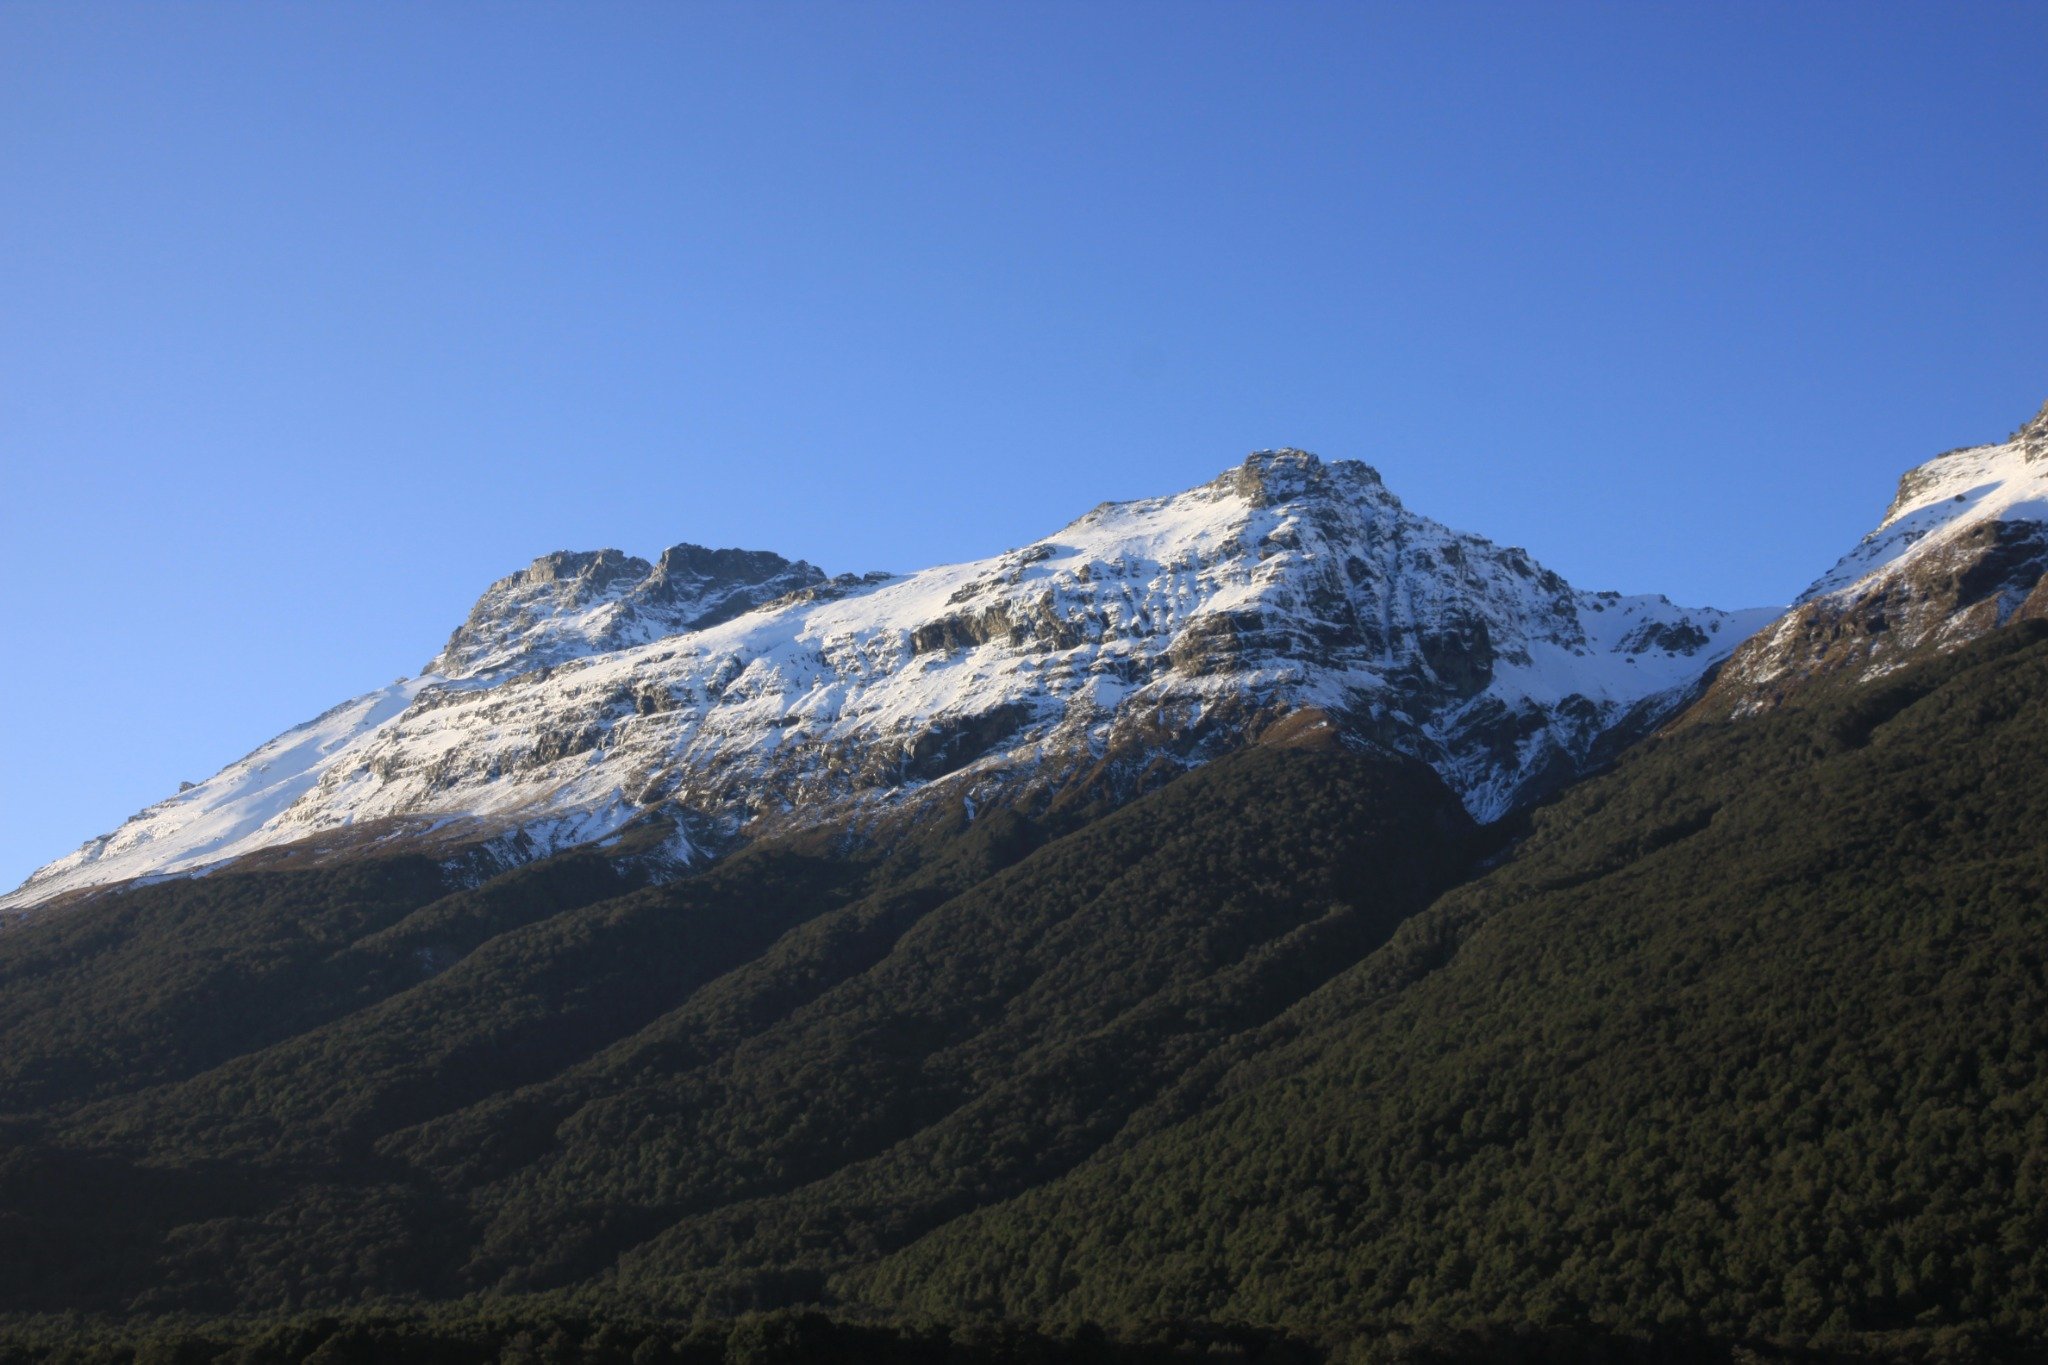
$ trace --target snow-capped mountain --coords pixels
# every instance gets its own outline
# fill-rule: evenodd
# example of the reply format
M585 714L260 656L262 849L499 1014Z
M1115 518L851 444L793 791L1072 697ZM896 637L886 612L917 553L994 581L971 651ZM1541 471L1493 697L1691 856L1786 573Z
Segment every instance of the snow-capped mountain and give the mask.
M1680 609L1661 597L1579 592L1527 556L1410 513L1369 467L1285 450L1265 452L1181 495L1103 505L1047 538L997 557L910 574L833 577L772 554L678 546L652 564L611 551L551 555L494 585L425 673L337 707L40 871L0 905L22 906L76 889L140 876L188 873L263 850L470 845L489 839L501 857L531 856L613 834L633 820L669 818L677 856L699 856L733 839L831 820L1000 802L1045 802L1074 787L1125 796L1186 765L1254 741L1277 722L1327 726L1431 763L1481 819L1571 779L1689 699L1705 672L1775 613Z
M1879 526L1801 595L1791 611L1742 647L1722 671L1695 713L1702 716L1744 715L1774 707L1799 691L1819 684L1867 682L1927 653L1953 649L2015 620L2048 617L2048 408L2002 443L1952 450L1906 472Z
M764 551L714 550L685 543L666 550L654 564L613 550L553 553L492 585L424 673L454 679L502 675L640 644L720 623L772 600L826 581L826 575L814 566Z

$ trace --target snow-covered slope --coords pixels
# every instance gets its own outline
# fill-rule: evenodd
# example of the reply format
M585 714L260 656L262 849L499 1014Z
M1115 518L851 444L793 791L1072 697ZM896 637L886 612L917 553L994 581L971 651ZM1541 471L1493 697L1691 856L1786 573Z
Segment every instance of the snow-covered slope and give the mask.
M2004 443L1953 450L1907 472L1879 526L1804 593L1789 613L1753 638L1723 669L1698 711L1699 715L1742 715L1764 710L1819 682L1859 682L1883 675L1922 654L1955 648L2016 619L2048 618L2048 405Z
M1451 531L1404 508L1369 467L1288 450L1259 453L1211 482L1176 496L1101 506L1048 538L998 556L909 575L832 578L774 555L677 547L655 566L611 552L550 556L492 587L426 674L338 708L39 872L1 904L19 906L88 885L197 869L298 841L495 839L501 854L520 857L611 834L636 817L671 816L680 855L771 830L950 803L1045 802L1078 785L1115 798L1258 736L1283 717L1311 711L1359 742L1382 745L1429 761L1482 819L1566 780L1685 701L1706 669L1774 613L1680 609L1661 597L1579 592L1517 550Z
M666 550L654 564L610 549L589 553L555 552L490 586L440 655L428 663L425 673L454 678L500 675L642 643L727 620L766 602L824 581L824 573L806 562L792 562L772 553L681 544Z

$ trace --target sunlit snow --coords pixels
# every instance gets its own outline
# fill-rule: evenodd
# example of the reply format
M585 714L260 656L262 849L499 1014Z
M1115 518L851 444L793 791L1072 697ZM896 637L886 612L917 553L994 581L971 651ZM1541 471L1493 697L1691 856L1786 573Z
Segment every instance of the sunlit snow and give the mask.
M1103 753L1134 736L1189 732L1248 699L1270 712L1318 706L1435 765L1478 817L1498 816L1555 762L1578 763L1605 730L1648 699L1679 696L1773 613L1677 608L1661 597L1577 592L1519 551L1453 532L1404 508L1367 466L1266 451L1209 483L1175 496L1102 506L1043 540L998 556L895 578L825 581L805 564L807 589L718 624L601 651L610 599L582 603L568 627L524 613L498 631L485 610L473 677L423 675L344 704L40 871L0 905L20 906L81 886L203 868L249 852L392 817L525 837L534 853L608 837L650 807L704 811L735 828L823 819L853 807L900 801L941 780L963 798L1055 758ZM930 757L947 744L982 746L956 764ZM1518 735L1510 749L1480 738L1505 728Z

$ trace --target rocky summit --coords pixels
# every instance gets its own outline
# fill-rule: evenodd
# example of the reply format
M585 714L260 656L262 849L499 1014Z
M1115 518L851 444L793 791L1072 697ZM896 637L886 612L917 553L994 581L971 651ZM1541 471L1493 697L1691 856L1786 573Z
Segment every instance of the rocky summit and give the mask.
M2015 621L2048 617L2048 404L2005 442L1951 450L1905 473L1879 525L1803 594L1792 610L1737 651L1693 714L1701 718L1752 715L1818 689L1869 682L1921 657L1949 652Z
M486 849L494 866L613 836L635 822L662 822L669 857L697 861L761 834L835 821L869 836L922 813L1126 798L1190 766L1249 744L1315 732L1426 761L1478 819L1492 819L1571 780L1692 699L1706 674L1775 613L1679 608L1662 597L1579 591L1519 550L1453 531L1406 508L1368 465L1273 449L1178 495L1102 505L1046 538L990 558L902 575L839 575L767 552L676 546L652 563L611 550L553 554L494 584L424 673L336 707L38 872L2 903L16 908L121 879L198 871L255 855L316 860L369 848Z
M758 606L825 581L827 576L815 566L767 552L679 544L665 551L654 564L610 549L593 552L556 552L491 585L425 672L453 679L505 675L717 624Z

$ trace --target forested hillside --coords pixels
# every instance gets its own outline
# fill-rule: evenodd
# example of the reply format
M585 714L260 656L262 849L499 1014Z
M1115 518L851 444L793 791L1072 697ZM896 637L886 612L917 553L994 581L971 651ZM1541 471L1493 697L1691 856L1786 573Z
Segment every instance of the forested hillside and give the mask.
M43 994L8 1020L13 1134L5 1175L9 1307L272 1309L386 1296L542 1289L603 1277L730 1310L815 1298L828 1274L898 1248L951 1217L1063 1173L1223 1041L1274 1016L1382 941L1470 862L1477 835L1454 796L1420 763L1362 756L1330 744L1261 748L1203 769L1071 833L1004 813L900 847L888 859L837 855L820 840L755 848L676 884L631 889L630 862L579 853L442 896L420 864L359 865L347 878L261 872L142 887L0 939L0 950Z
M139 885L0 936L0 1297L17 1315L80 1309L104 1321L92 1360L122 1359L165 1313L256 1313L236 1327L187 1327L172 1356L207 1361L266 1332L263 1360L299 1360L330 1340L411 1342L420 1359L703 1359L1130 1359L1291 1351L1392 1359L1665 1359L1727 1360L1735 1342L1916 1360L2031 1351L2048 1327L2048 628L2023 624L1937 661L1750 720L1679 727L1512 825L1476 830L1444 783L1417 762L1358 754L1307 723L1114 810L958 818L887 849L817 835L754 846L683 880L649 885L631 847L580 851L464 888L417 859ZM746 1335L646 1325L810 1306L838 1319L771 1318L761 1355ZM69 1333L43 1316L14 1325L29 1359ZM1049 1336L945 1334L992 1317L1047 1325Z
M1390 1321L1590 1322L1781 1338L1964 1328L2044 1339L2048 1324L2048 631L2030 627L1858 691L1751 722L1692 727L1647 746L1538 814L1512 861L1406 924L1389 945L1220 1058L1234 1062L1198 1105L1162 1105L1161 1125L1058 1183L958 1222L841 1289L907 1308L1112 1319L1227 1317L1323 1333Z

